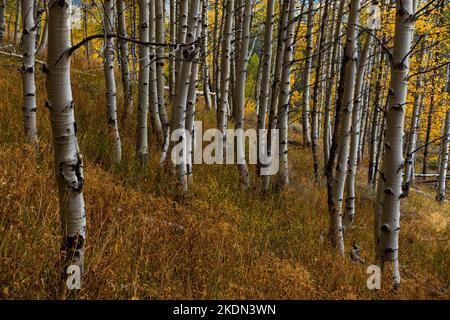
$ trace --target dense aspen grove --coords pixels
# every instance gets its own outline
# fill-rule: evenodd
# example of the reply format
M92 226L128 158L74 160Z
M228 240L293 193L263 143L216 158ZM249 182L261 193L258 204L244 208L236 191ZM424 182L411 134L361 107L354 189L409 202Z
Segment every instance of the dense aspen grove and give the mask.
M157 298L344 299L450 299L450 208L448 197L450 126L450 0L0 0L0 298L90 298L149 299ZM381 289L369 287L369 269L381 271ZM255 149L249 144L255 131Z

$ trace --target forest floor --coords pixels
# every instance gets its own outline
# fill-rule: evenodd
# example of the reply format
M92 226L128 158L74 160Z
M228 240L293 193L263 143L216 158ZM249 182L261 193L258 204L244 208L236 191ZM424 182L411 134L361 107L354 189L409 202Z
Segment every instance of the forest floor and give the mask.
M149 164L143 169L137 165L135 155L135 114L129 119L127 128L120 127L124 151L122 165L114 165L111 145L107 132L104 80L101 70L90 74L74 72L72 80L80 148L84 158L85 180L84 192L87 217L86 271L82 289L76 297L82 299L403 299L450 299L450 204L438 205L432 197L413 192L403 201L400 239L401 287L393 292L386 274L381 290L369 290L366 285L368 265L374 262L373 227L374 194L366 184L366 167L358 171L356 226L345 235L347 253L354 240L361 248L361 256L367 261L366 265L352 263L347 257L341 261L334 250L323 237L328 227L325 183L313 184L311 151L290 145L289 159L292 172L291 184L285 190L263 194L258 188L253 167L251 175L252 187L247 191L242 191L238 181L239 174L235 166L194 165L194 183L188 196L181 201L176 199L174 177L158 168L158 151L153 140ZM38 110L39 148L23 143L20 63L16 58L0 58L0 299L34 298L60 298L58 265L60 236L57 193L54 178L49 111L44 108L45 88L43 73L38 74ZM214 126L214 112L205 112L201 107L197 115L209 126ZM117 80L119 113L122 109L120 84Z

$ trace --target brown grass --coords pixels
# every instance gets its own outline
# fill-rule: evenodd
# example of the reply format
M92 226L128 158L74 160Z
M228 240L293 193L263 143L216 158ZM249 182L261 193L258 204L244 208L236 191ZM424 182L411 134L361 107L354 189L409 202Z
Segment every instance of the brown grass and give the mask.
M157 152L154 147L149 165L142 169L136 165L134 115L126 129L121 128L124 148L123 165L114 166L107 132L103 77L101 72L90 75L73 73L73 84L80 145L85 161L85 196L88 224L84 286L76 297L82 299L131 299L202 298L303 299L450 299L450 249L449 205L439 206L430 198L415 193L403 201L400 257L403 283L397 292L391 291L387 275L381 290L371 291L366 288L366 266L353 264L347 259L340 261L328 242L319 242L319 235L327 229L326 191L323 184L313 184L310 151L292 147L289 155L292 169L292 185L281 192L262 194L256 186L244 193L237 182L238 174L234 166L195 166L195 182L190 194L181 201L176 201L173 177L157 168ZM44 107L45 88L42 74L38 76L39 107L38 112L39 146L37 150L23 142L20 75L18 71L18 61L1 57L0 77L0 299L58 298L58 265L60 233L57 196L53 173L53 159L48 112ZM346 237L347 247L354 240L361 246L363 257L369 262L374 260L372 234L373 194L365 185L365 169L359 171L356 226ZM214 114L201 111L197 114L209 125L213 125Z

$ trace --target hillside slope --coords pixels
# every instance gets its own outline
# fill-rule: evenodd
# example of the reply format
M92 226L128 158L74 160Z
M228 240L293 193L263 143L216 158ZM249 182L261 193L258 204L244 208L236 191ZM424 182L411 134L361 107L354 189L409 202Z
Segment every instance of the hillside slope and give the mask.
M124 149L123 165L113 165L112 151L107 134L105 96L102 72L72 73L79 143L85 162L85 199L88 223L86 254L86 275L83 288L76 298L123 299L209 298L246 299L450 299L450 204L440 206L425 195L414 193L402 202L402 226L400 242L402 286L396 293L391 290L387 280L381 290L369 291L366 286L366 265L353 264L348 258L340 262L335 252L321 236L327 229L328 218L325 185L313 183L310 151L292 146L289 154L292 171L291 186L281 192L263 194L256 186L245 192L240 189L236 166L194 166L194 186L186 199L178 200L173 192L175 184L172 174L158 168L158 157L154 141L149 165L142 169L136 164L134 115L130 118L126 128L120 128ZM18 59L0 57L0 298L58 298L58 278L59 230L58 202L53 173L53 159L48 111L44 108L45 94L43 73L38 74L38 112L39 148L35 149L23 142L20 71ZM353 240L361 246L362 257L370 264L374 259L372 234L373 194L365 185L365 167L358 172L356 227L346 235L347 251ZM197 114L209 127L214 125L214 114L200 110ZM252 186L256 185L253 171ZM121 108L121 94L117 97Z

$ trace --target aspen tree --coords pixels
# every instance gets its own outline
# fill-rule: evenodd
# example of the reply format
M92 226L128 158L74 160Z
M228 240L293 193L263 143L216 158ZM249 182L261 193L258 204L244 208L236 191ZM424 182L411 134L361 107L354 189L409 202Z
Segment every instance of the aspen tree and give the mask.
M277 117L278 113L278 105L280 81L281 74L284 56L285 39L289 13L289 1L283 1L281 8L281 13L278 26L277 49L273 69L273 76L270 94L269 107L268 127L267 146L267 155L271 157L271 146L272 140L271 129L275 129L278 125L278 121ZM270 176L266 175L263 179L264 190L267 190L269 186Z
M163 138L161 121L159 113L158 100L157 80L156 63L156 52L154 46L150 46L149 51L149 57L150 61L149 68L149 107L153 133L155 133L158 141L161 142ZM156 33L155 12L155 1L150 1L149 6L149 39L152 43L156 42L155 37Z
M420 110L422 106L423 100L423 94L422 90L423 84L423 78L420 73L417 77L415 85L416 91L414 97L414 103L412 112L410 125L409 132L409 143L408 145L405 163L405 173L403 181L403 191L407 196L413 179L414 171L414 166L418 133L420 120ZM426 41L423 40L422 42L418 60L419 65L418 69L421 73L423 70L422 64L424 59L424 54Z
M195 145L195 118L197 98L198 87L198 83L199 53L198 55L199 50L195 50L195 55L192 62L190 79L189 84L186 106L186 125L185 123L186 132L188 132L191 140L187 139L186 141L187 175L188 183L192 183L193 177L193 156ZM197 24L195 31L196 34L195 39L198 39L202 32L203 24L203 17L202 19L198 19ZM203 6L207 5L203 1L202 12L203 16Z
M221 62L220 93L220 104L217 115L217 126L222 134L224 152L226 149L226 141L227 121L229 102L229 94L230 70L231 48L232 32L233 22L234 0L227 0L225 9L224 17L225 21L223 39L222 45ZM221 155L225 158L225 152Z
M213 38L213 57L212 72L213 88L216 95L214 96L215 100L215 108L218 109L217 103L218 101L218 96L220 96L219 89L219 52L221 45L221 41L219 34L223 26L223 24L221 28L219 25L219 0L214 0L214 15ZM226 14L222 14L222 18L223 20Z
M265 142L265 137L260 137L261 131L266 128L266 116L269 99L270 77L272 54L273 30L274 18L275 0L269 0L267 4L265 25L264 44L261 64L262 64L261 72L262 76L260 84L260 91L258 92L259 98L259 105L257 108L258 112L257 117L257 121L258 149L260 146L260 139ZM262 165L260 159L260 151L258 151L258 164L259 170ZM264 143L263 152L267 153L264 142L261 143Z
M104 21L103 21L105 33L104 67L106 90L107 109L109 133L114 143L114 155L116 164L121 162L122 152L121 141L118 128L116 100L116 88L114 72L114 47L112 35L114 31L114 13L113 0L105 0L104 7Z
M173 131L178 130L179 134L179 142L184 145L179 154L181 161L178 165L178 176L181 189L184 193L188 191L187 174L187 155L185 154L187 149L187 139L185 130L186 128L186 108L190 81L197 81L196 76L191 79L191 68L196 55L196 46L193 44L191 45L182 47L182 53L183 61L180 62L180 70L176 84L177 90L175 97L175 102L173 106L173 118L171 130ZM191 0L189 7L189 11L188 15L186 40L188 43L194 43L196 40L196 32L199 15L200 0ZM195 72L199 69L195 68Z
M313 92L313 107L311 120L312 126L311 142L310 140L313 158L314 174L316 181L318 181L319 177L318 150L317 151L319 140L319 132L320 128L318 126L319 122L318 118L319 114L318 106L319 102L319 91L322 86L323 78L323 72L321 72L322 66L323 51L325 43L325 31L326 21L328 17L329 7L329 1L325 0L324 9L321 20L318 37L317 59L316 64L315 72L316 78L314 83Z
M288 185L289 181L288 150L288 120L290 100L290 93L291 87L290 83L291 67L293 57L294 43L294 27L295 5L296 1L292 0L283 0L289 2L289 6L288 23L286 32L282 73L280 81L280 93L278 105L279 106L278 115L278 127L280 131L279 140L279 154L280 162L279 181L282 186Z
M242 22L242 28L239 51L237 67L237 83L235 92L236 100L235 108L236 112L235 123L235 129L243 132L244 126L245 104L245 86L247 78L247 69L249 57L248 56L250 34L252 7L252 0L244 0L244 8ZM249 184L249 172L245 158L244 139L243 134L237 134L236 138L237 146L237 158L238 168L241 173L241 183L243 188L247 188Z
M163 163L166 159L170 141L170 126L165 104L164 87L165 82L164 73L164 61L165 57L164 52L164 47L158 46L156 49L156 74L157 86L158 108L163 134L163 144L160 163ZM165 43L165 28L163 4L163 0L155 0L155 18L156 42L161 43Z
M21 0L16 0L16 6L15 21L14 25L13 42L13 47L16 47L20 42L20 29L21 9Z
M129 63L129 56L128 43L124 40L118 39L118 44L120 55L121 77L122 83L124 104L122 116L122 125L125 125L125 122L129 114L132 114L133 110L133 101L132 86ZM125 15L126 13L125 0L117 0L117 15L118 35L125 38L127 37L127 32L126 19Z
M4 45L3 44L6 26L6 17L7 1L5 0L1 0L0 3L0 46Z
M173 47L169 47L169 91L170 97L174 97L175 85L175 52ZM177 42L176 35L176 0L170 0L169 4L170 8L169 15L169 24L170 42L173 43ZM149 4L154 7L154 1Z
M202 86L206 109L209 110L211 109L211 103L212 105L211 99L209 83L209 73L208 58L209 54L208 45L208 38L209 40L208 33L209 35L208 28L208 0L203 0L202 11L202 20L201 18L202 24L201 30L202 52L202 63L201 70L202 82Z
M26 140L29 143L33 143L37 142L36 109L37 111L36 96L35 73L35 56L36 52L35 43L35 32L36 34L33 12L33 0L22 0L22 7L21 7L23 14L22 16L23 20L23 37L24 41L23 64L21 69L23 86L23 98L24 124Z
M44 5L45 5L44 9L45 15L45 20L41 38L36 53L38 56L43 54L47 47L48 35L48 0L44 0Z
M330 65L330 75L327 79L325 91L327 94L325 95L324 106L324 141L323 145L324 149L324 161L327 165L330 155L331 141L330 108L331 104L332 94L331 94L334 82L334 79L337 72L337 61L339 46L340 48L339 40L341 36L342 20L345 2L345 0L340 0L338 4L334 4L339 7L337 9L333 36L334 42L332 49ZM325 164L325 168L327 167Z
M307 21L306 41L305 56L305 64L303 72L303 82L302 89L303 87L302 106L303 138L303 142L305 146L310 146L311 144L310 112L310 78L312 66L313 42L312 31L313 27L314 7L314 1L309 0L308 12Z
M383 186L382 213L380 231L380 251L382 262L393 262L393 270L392 279L394 287L400 285L400 276L398 258L398 239L400 227L400 200L403 195L401 186L404 163L403 154L404 116L407 92L411 45L414 29L416 8L411 1L396 0L396 11L394 44L391 68L391 84L389 92L389 104L386 113L386 128L385 149L382 174Z
M441 150L439 172L437 194L436 198L438 202L443 203L445 198L446 188L446 180L448 164L449 154L450 130L450 108L448 108L446 114L444 126L443 135L441 146Z
M35 0L37 1L33 1L33 13L35 24L35 47L37 48L39 44L41 32L41 21L43 10L40 6L39 4L39 0Z
M430 99L429 110L427 120L426 134L424 144L422 163L422 174L427 174L428 172L428 162L430 150L430 145L431 131L432 129L436 106L435 105L435 96L434 92L431 92ZM435 86L435 80L436 74L434 71L431 77L431 87L434 88Z
M70 77L70 58L68 52L71 46L70 17L70 5L68 1L50 0L49 5L49 27L48 52L46 65L47 79L46 83L48 98L47 106L50 111L50 118L52 130L55 162L55 171L59 195L59 199L62 235L61 257L64 269L64 275L68 265L76 265L83 271L86 224L86 217L82 190L84 181L82 157L79 150L76 135L76 124L74 114L74 102L72 96Z
M368 182L373 186L375 185L376 175L377 175L376 168L376 158L378 153L377 142L380 135L378 131L380 119L381 101L382 80L384 76L384 70L383 66L384 56L384 52L379 52L379 58L377 58L378 66L378 71L375 85L374 94L374 104L372 108L371 123L371 128L369 146L369 159Z
M373 38L370 32L372 32L376 26L377 20L377 7L378 1L374 0L372 4L367 22L367 31L366 40L360 56L358 60L358 67L356 76L353 102L352 121L351 132L350 149L346 186L346 199L345 224L345 228L348 228L352 225L355 213L355 183L357 164L357 156L361 124L361 110L362 106L361 102L362 94L362 89L366 67L368 63L370 50Z
M333 240L338 250L340 256L344 256L344 244L342 220L342 208L343 198L347 169L351 128L351 118L353 107L353 102L355 87L355 80L357 65L357 26L361 3L361 0L351 0L349 18L347 29L347 37L345 50L344 63L345 73L342 112L342 121L340 129L340 140L338 154L338 160L336 168L336 176L335 185L333 191L333 203L334 205L331 220L334 239Z
M150 62L149 57L149 50L148 46L141 44L139 47L139 70L138 97L137 120L137 155L140 163L142 164L146 163L148 156L148 123L147 119L148 115L148 106L149 102L148 95L149 73L149 66ZM139 38L141 42L149 42L149 34L148 30L149 24L149 0L139 0Z
M177 40L177 44L184 44L186 41L187 31L189 0L180 0L178 6L178 17ZM178 84L181 71L181 66L183 59L183 48L178 48L175 53L176 54L175 65L175 85L174 100L177 94L178 90Z

